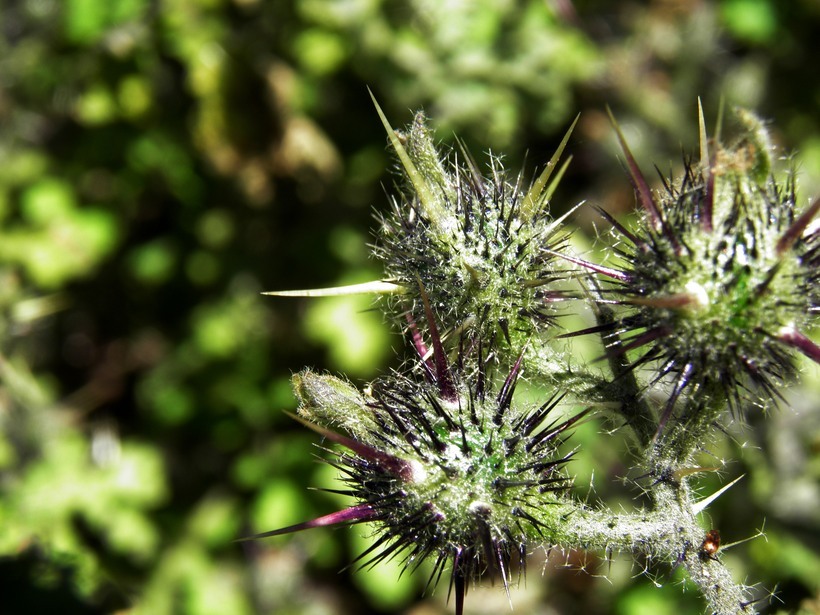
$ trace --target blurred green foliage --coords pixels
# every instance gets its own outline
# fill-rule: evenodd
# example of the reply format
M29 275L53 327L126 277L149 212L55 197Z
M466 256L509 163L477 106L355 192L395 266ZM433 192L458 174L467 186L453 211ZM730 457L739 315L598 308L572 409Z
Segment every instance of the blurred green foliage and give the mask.
M378 277L366 255L371 207L384 208L391 161L365 86L371 87L395 125L410 121L409 109L425 108L448 143L455 132L477 155L492 146L515 168L529 151L528 172L545 161L575 113L583 115L570 149L576 157L556 201L563 210L586 198L621 212L633 202L602 109L611 104L641 164L673 164L696 143L695 102L699 95L713 118L721 97L772 118L783 151L796 150L804 200L820 191L820 85L815 76L820 9L814 0L659 0L651 3L584 1L305 0L294 2L251 0L5 0L0 7L0 590L3 613L282 613L445 612L446 588L423 600L423 574L394 583L394 569L335 573L367 545L355 532L321 532L239 546L234 538L333 510L335 494L306 491L303 485L332 486L332 473L313 462L314 441L280 411L293 406L288 375L306 364L341 372L363 382L384 370L403 340L365 303L347 298L292 302L262 298L259 291L345 283ZM728 542L750 537L765 517L768 542L759 539L738 547L737 573L770 589L778 583L787 609L818 593L820 509L817 372L809 370L810 389L770 421L759 417L732 439L715 443L715 455L741 459L750 476L710 519ZM699 612L689 595L655 589L615 566L611 585L551 570L516 593L515 604L527 612ZM612 467L595 475L596 489L616 498L617 455L587 447L578 468ZM477 612L498 607L497 587L473 602ZM592 215L584 211L577 221L592 234ZM577 435L597 443L596 430Z

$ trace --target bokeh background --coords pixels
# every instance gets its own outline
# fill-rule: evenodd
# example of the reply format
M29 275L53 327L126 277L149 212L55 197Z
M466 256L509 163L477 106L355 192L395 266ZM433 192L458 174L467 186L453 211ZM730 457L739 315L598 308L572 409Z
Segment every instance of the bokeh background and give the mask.
M368 257L372 212L386 209L396 170L366 88L371 88L395 126L407 124L415 109L426 109L445 147L460 138L482 163L491 148L513 169L533 173L546 161L576 113L582 116L568 149L574 159L554 202L557 213L583 200L626 214L634 202L604 110L610 104L643 168L674 169L697 145L696 97L714 127L721 98L768 118L781 153L799 170L801 204L820 192L820 4L815 0L657 0L653 2L580 0L1 0L0 5L0 613L252 615L392 614L433 615L448 612L446 583L425 595L425 574L402 575L392 565L359 572L345 566L367 546L366 530L323 530L256 543L235 543L236 538L329 512L345 505L342 497L305 488L333 486L333 470L317 462L316 438L281 412L295 408L288 377L304 366L345 374L358 385L400 363L405 343L366 299L286 300L260 296L262 290L329 286L379 278L378 265ZM765 417L756 412L704 446L726 468L704 482L704 494L745 473L703 523L720 529L725 544L766 533L723 554L740 580L757 583L764 608L817 613L820 572L820 407L817 369L806 364L806 385L788 390L786 407ZM518 613L700 613L702 605L678 572L619 557L609 564L596 554L536 553L526 582L511 595ZM573 470L593 484L595 495L632 507L637 489L623 484L629 457L606 444L595 425L575 435L582 449ZM469 613L508 612L507 598L497 585L470 589ZM580 238L594 238L594 216L583 208L576 217Z

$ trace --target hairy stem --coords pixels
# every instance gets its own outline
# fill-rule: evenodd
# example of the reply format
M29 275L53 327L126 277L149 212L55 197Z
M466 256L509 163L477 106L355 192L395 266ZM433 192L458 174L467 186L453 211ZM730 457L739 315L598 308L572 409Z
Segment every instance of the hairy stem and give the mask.
M600 550L608 553L618 551L645 556L651 562L662 563L675 567L683 564L691 581L697 585L708 605L709 612L722 615L750 614L754 612L745 587L732 579L730 572L719 559L701 548L706 533L698 523L688 487L685 483L674 485L658 483L651 488L655 503L654 510L615 514L605 510L567 505L563 515L564 522L555 537L555 543L586 549Z
M607 359L613 375L613 380L610 386L617 391L616 399L621 402L620 413L633 431L640 444L642 449L646 449L652 441L657 429L657 423L647 403L641 394L640 388L634 370L631 366L625 353L607 353ZM613 311L602 301L599 287L594 283L592 291L595 300L591 302L596 317L596 321L599 326L608 325L616 321L616 317ZM609 343L618 336L610 334ZM616 343L621 344L618 339Z

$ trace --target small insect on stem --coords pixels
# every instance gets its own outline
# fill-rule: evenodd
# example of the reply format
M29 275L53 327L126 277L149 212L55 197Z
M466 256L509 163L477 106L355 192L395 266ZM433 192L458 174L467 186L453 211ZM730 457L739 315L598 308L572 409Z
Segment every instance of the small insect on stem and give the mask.
M716 560L716 554L720 547L721 541L719 530L711 529L706 534L699 551L700 557L703 559L709 559Z

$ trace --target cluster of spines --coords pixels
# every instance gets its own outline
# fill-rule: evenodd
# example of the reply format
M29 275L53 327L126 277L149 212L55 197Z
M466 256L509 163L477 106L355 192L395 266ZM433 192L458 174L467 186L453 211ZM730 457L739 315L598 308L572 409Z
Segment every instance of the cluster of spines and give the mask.
M398 375L372 384L361 412L368 413L371 427L354 438L299 419L327 439L343 446L328 462L341 471L354 504L343 510L308 522L251 537L272 536L325 525L375 521L377 537L372 546L358 558L365 567L398 556L405 567L414 567L427 560L434 562L430 582L435 584L449 564L457 614L461 615L466 587L489 569L498 573L507 590L511 581L511 565L514 560L523 572L532 540L547 541L554 534L547 511L571 486L571 481L561 470L573 454L559 452L568 430L587 413L583 411L566 420L545 424L562 397L556 395L539 407L526 412L514 406L513 397L521 371L520 357L494 395L486 360L460 358L459 367L448 364L434 323L430 323L433 349L432 367L421 370L429 377L419 383ZM301 378L313 378L308 372Z
M469 319L481 338L489 341L497 332L510 344L510 330L523 332L525 340L537 327L552 324L556 314L553 304L566 298L566 294L553 286L565 276L556 271L555 259L539 248L545 246L557 251L565 242L546 211L541 210L530 221L520 218L520 206L525 194L520 187L521 178L511 185L495 166L489 178L476 175L455 162L449 175L455 185L456 200L447 206L458 223L448 241L440 241L423 215L400 199L394 200L392 215L381 220L381 242L376 253L384 260L388 278L409 288L417 285L416 275L430 292L432 303L445 312L445 328L457 328Z
M550 252L562 249L567 241L559 222L550 217L548 202L566 166L550 179L570 132L565 137L543 174L525 189L522 175L512 183L501 169L499 159L492 158L490 177L483 176L468 153L462 149L462 159L442 160L434 146L423 115L419 113L407 134L395 135L382 115L408 182L404 197L394 198L391 214L380 218L379 240L374 253L384 262L387 280L404 289L398 300L399 309L417 317L421 302L418 293L419 284L426 288L442 328L449 333L468 331L489 345L502 338L509 346L518 347L534 333L553 322L556 314L554 304L570 297L557 283L566 277L558 260Z
M752 387L765 394L760 403L778 395L779 384L794 374L791 352L794 348L820 363L820 349L802 331L817 308L818 230L805 232L820 207L819 200L796 218L794 184L791 176L780 184L769 174L767 144L754 140L760 133L758 120L747 114L741 116L749 131L748 141L710 157L704 140L700 167L687 162L682 180L676 183L664 179L661 199L655 197L634 159L619 128L615 125L643 218L632 232L604 213L622 240L617 250L624 264L620 270L569 257L572 261L603 276L611 282L602 299L632 308L620 318L575 333L601 333L608 342L607 353L612 356L643 348L643 354L631 362L632 369L650 363L658 365L653 384L672 375L671 393L659 421L658 433L663 430L677 402L685 393L687 417L703 413L704 401L718 395L736 410ZM701 136L705 138L701 115Z

